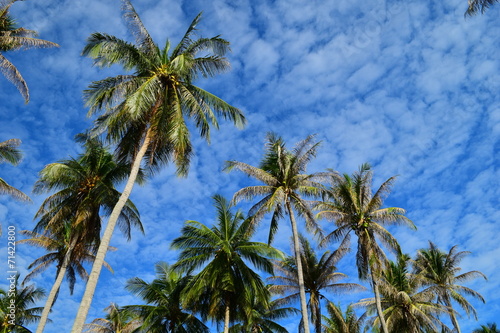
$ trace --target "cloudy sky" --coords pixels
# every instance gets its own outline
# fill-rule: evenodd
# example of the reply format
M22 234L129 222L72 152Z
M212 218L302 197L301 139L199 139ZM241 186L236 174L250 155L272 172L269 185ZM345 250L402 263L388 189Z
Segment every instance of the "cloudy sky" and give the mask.
M107 259L116 273L102 272L88 320L105 315L102 311L112 301L122 305L138 302L122 288L128 279L137 276L150 281L154 276L154 264L161 260L173 263L177 254L169 249L170 241L177 236L184 221L190 219L210 224L215 216L210 196L219 193L229 198L238 189L253 182L238 172L228 174L221 171L225 160L237 160L256 165L262 156L265 134L271 130L284 137L290 147L312 133L322 142L318 157L310 164L310 172L332 169L351 174L363 162L371 163L375 172L374 185L394 175L400 175L386 204L405 208L418 228L416 232L401 228L391 229L406 253L413 254L431 240L445 251L454 245L472 253L461 262L464 271L481 270L490 281L477 280L466 284L485 296L486 305L470 300L478 311L479 323L463 315L460 320L464 332L481 324L498 320L500 279L499 212L499 163L495 155L499 149L500 117L498 93L500 86L499 6L491 9L485 15L464 19L466 0L412 1L222 0L134 0L133 4L156 42L163 46L167 38L176 44L193 18L203 10L200 34L207 37L220 34L231 43L231 72L211 80L196 83L245 111L249 124L241 131L224 122L209 146L193 132L196 153L187 179L176 179L172 168L166 168L146 185L134 189L132 199L140 209L147 235L135 234L129 243L117 232L111 243L119 250L108 254ZM12 138L21 138L24 158L17 167L0 165L1 178L30 194L38 173L46 164L77 155L81 150L72 137L90 127L81 93L91 82L120 72L120 68L101 70L92 67L91 60L79 56L87 38L94 31L104 32L132 41L122 20L119 0L30 0L13 4L11 11L21 26L38 31L41 38L58 43L61 48L34 50L4 54L19 68L30 88L31 102L25 105L21 96L6 79L0 76L0 141ZM45 197L32 195L34 204L26 205L4 197L0 198L0 220L4 230L1 247L6 254L5 228L11 224L19 230L33 228L33 215ZM53 323L47 327L47 332L66 332L70 330L84 287L79 280L72 297L64 284L51 316ZM27 265L44 253L19 245L17 254L18 270L25 276ZM289 252L290 229L284 220L275 245ZM33 282L48 290L55 276L53 267ZM339 268L356 280L352 258L346 258ZM347 304L370 294L331 297L333 301ZM266 241L265 221L255 240ZM287 325L293 333L297 321L293 319ZM327 222L321 221L325 229L332 228Z

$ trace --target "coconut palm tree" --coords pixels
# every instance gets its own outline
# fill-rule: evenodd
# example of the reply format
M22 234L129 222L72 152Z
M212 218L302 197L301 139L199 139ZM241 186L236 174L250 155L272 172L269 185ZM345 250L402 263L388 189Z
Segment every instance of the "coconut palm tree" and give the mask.
M486 325L481 325L481 327L477 329L476 329L471 333L500 333L500 329L498 329L496 323L489 323Z
M74 268L83 278L87 279L87 274L81 265L82 262L96 260L94 255L100 242L101 214L108 215L118 200L121 194L115 189L115 185L127 178L130 168L130 164L116 161L111 153L96 139L91 139L84 142L85 151L76 159L65 160L47 165L40 173L40 178L35 184L34 193L42 193L59 190L45 199L35 217L39 220L35 228L33 236L37 233L48 233L41 238L25 241L33 245L42 246L47 245L52 252L36 260L30 267L36 267L32 274L36 274L42 271L53 262L57 262L58 267L56 280L47 299L37 331L39 333L43 332L50 310L54 302L64 276L68 276L71 291L74 281ZM131 239L131 228L135 227L143 232L138 210L129 199L119 217L119 225L127 238ZM138 181L143 181L143 175L139 174Z
M386 321L389 332L396 333L406 333L437 332L441 329L447 333L450 330L439 320L439 315L446 314L452 310L440 304L433 301L435 295L431 290L427 289L422 290L423 278L420 274L413 274L408 271L408 266L410 257L406 255L400 255L397 262L389 262L386 269L382 273L379 283L380 287L380 292L382 297L381 301L384 312L384 317ZM375 299L361 300L358 304L368 307L367 313L371 313L375 312ZM379 317L375 316L371 322L376 328L378 325Z
M7 162L16 165L20 160L22 156L21 152L17 148L21 142L19 139L11 139L1 142L0 143L0 163ZM6 194L10 195L14 198L24 201L30 201L30 199L27 195L15 188L11 186L4 180L0 177L0 194Z
M9 290L0 290L0 332L5 333L9 332L16 333L31 333L31 331L24 326L27 324L31 324L36 322L39 320L42 309L41 307L31 307L46 295L42 288L38 288L33 285L18 285L19 278L19 274L17 274L9 280L10 284ZM12 313L12 304L14 304L15 309Z
M327 305L328 316L323 316L324 323L326 324L322 325L325 333L361 333L365 317L358 318L353 308L353 306L349 305L344 313L340 306L335 304L329 301Z
M21 27L17 27L15 20L9 15L9 10L12 4L19 0L0 0L0 71L9 81L15 85L27 103L29 102L29 91L25 81L17 69L2 53L9 51L22 50L29 48L54 47L58 47L59 46L55 43L36 38L37 35L36 31L26 29Z
M272 216L268 241L271 243L278 227L278 223L285 213L289 215L293 236L294 256L297 268L301 308L305 331L309 333L309 323L302 265L300 258L300 249L298 229L294 211L305 220L307 229L321 235L320 229L315 220L309 205L304 198L320 196L322 185L318 182L324 178L324 173L305 174L307 165L315 156L319 143L313 143L314 137L310 136L298 143L292 151L287 149L282 138L270 132L267 136L266 152L258 168L245 163L236 161L227 161L225 169L229 171L236 169L263 183L263 185L245 187L234 194L232 202L236 203L244 199L252 199L256 197L264 197L251 208L249 213L255 222L260 220L267 213L272 212Z
M172 241L172 248L180 250L179 261L174 265L175 269L183 271L191 271L202 268L200 272L194 276L186 289L185 295L186 303L196 302L208 305L205 315L218 320L223 319L225 333L229 331L230 322L234 320L234 316L244 305L255 297L264 302L268 299L268 292L259 275L250 268L245 261L246 260L265 273L272 274L273 268L270 258L282 258L281 252L263 243L249 241L255 232L254 224L239 211L233 214L228 203L223 197L216 195L214 200L217 211L217 224L211 228L197 221L187 221L181 231L181 236ZM206 302L200 295L205 295Z
M156 277L151 283L149 283L137 277L127 280L126 289L146 302L146 305L133 305L125 306L124 309L129 313L133 314L141 321L140 332L160 333L165 332L175 332L179 333L196 332L209 332L208 327L185 308L182 304L182 292L192 278L188 275L183 275L173 270L171 266L163 262L155 265Z
M471 296L485 303L484 299L478 292L459 284L479 277L487 278L484 274L478 271L471 271L460 274L461 269L459 265L462 259L471 252L463 251L458 252L457 246L453 246L448 253L442 251L433 243L429 241L429 248L419 250L415 262L415 267L417 271L424 276L427 289L436 295L438 303L442 304L451 309L453 308L453 302L457 303L468 315L472 314L477 319L477 314L475 309L467 300L464 295ZM449 315L456 332L461 333L459 324L454 311L450 311Z
M218 127L218 116L232 121L238 126L243 126L245 119L241 111L214 95L194 85L193 82L200 77L212 77L229 69L229 63L224 56L229 49L229 42L219 37L193 39L201 16L195 18L178 45L172 49L168 41L162 50L154 42L131 4L128 0L122 0L124 17L136 39L136 45L104 33L95 33L89 38L83 54L93 58L97 66L104 67L119 63L126 71L133 70L132 74L120 75L92 83L85 95L91 115L103 110L105 114L98 118L94 134L107 130L107 138L110 142L117 143L117 155L134 163L122 196L111 214L98 251L74 326L73 332L80 332L88 312L106 253L118 216L132 190L137 173L143 160L154 170L171 161L177 165L177 175L187 175L192 149L189 130L186 121L191 119L203 138L210 140L210 126Z
M363 164L358 171L351 176L346 174L342 176L333 172L331 179L331 186L327 193L323 202L318 203L316 208L320 210L318 216L326 218L335 222L337 228L324 238L324 243L334 240L341 240L342 244L349 244L351 231L357 236L357 245L356 262L359 278L363 280L370 280L375 296L377 312L383 333L388 333L380 302L378 282L378 276L385 266L387 260L384 252L378 242L382 242L387 248L397 253L401 253L400 247L397 241L383 225L402 224L416 230L414 223L405 216L405 210L397 207L382 208L385 197L390 191L396 177L391 177L382 184L374 194L372 190L372 171L369 164Z
M321 314L321 299L328 300L326 292L340 293L345 292L350 292L364 289L361 285L354 283L340 283L338 281L348 276L337 271L337 265L340 259L348 252L349 248L340 248L333 252L327 251L320 256L319 260L308 240L300 234L301 256L304 278L304 284L306 291L309 295L308 306L311 317L311 321L315 328L316 333L322 333ZM289 257L282 261L278 261L275 266L275 270L279 274L267 279L274 283L270 288L271 292L282 295L287 294L285 298L278 299L282 302L287 303L297 300L299 297L299 285L297 275L297 268L293 257Z
M103 310L108 313L105 318L97 318L93 320L90 324L85 324L84 332L89 333L130 333L137 332L137 329L140 327L141 323L140 319L139 319L129 311L121 307L114 303L110 303L112 304Z

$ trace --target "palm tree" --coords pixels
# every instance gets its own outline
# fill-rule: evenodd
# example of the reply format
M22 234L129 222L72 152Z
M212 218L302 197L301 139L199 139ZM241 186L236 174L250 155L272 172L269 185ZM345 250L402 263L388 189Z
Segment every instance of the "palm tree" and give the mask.
M278 227L278 223L285 213L289 215L293 235L294 257L296 262L298 277L301 308L305 331L309 333L309 326L302 263L300 259L300 250L298 230L295 218L294 211L305 220L308 229L320 235L321 231L315 221L313 214L308 204L303 197L315 197L321 193L322 185L318 182L325 177L325 173L305 174L307 165L315 156L319 143L313 143L313 136L309 136L304 140L296 144L295 148L291 151L286 148L283 139L270 132L267 136L266 153L258 168L241 162L231 161L226 162L226 170L238 169L251 177L261 181L264 185L245 187L234 194L232 202L236 203L244 199L251 199L258 196L264 197L250 209L250 214L256 222L261 219L267 212L272 212L272 216L268 243L271 243Z
M489 7L498 2L498 0L468 0L468 8L466 12L465 11L465 16L472 16L480 12L481 12L482 15Z
M471 296L485 303L484 298L477 292L459 284L475 278L482 277L486 279L485 275L478 271L470 271L465 273L459 274L461 270L459 266L461 259L471 252L465 251L457 252L457 246L453 246L448 253L442 251L433 243L429 241L429 248L419 250L415 262L416 270L425 277L425 283L430 291L437 295L437 302L451 309L453 308L452 301L454 301L465 311L467 315L473 314L477 321L477 314L475 309L467 300L464 295ZM450 311L449 316L457 333L461 332L459 324L454 311Z
M204 267L188 285L185 293L186 303L197 302L208 305L205 314L216 320L224 319L224 332L228 333L232 313L239 311L244 304L255 297L265 302L268 298L268 292L259 275L250 268L244 260L248 260L257 268L268 274L272 274L273 270L272 262L267 258L282 258L281 252L263 243L249 241L255 232L254 225L239 211L233 214L228 203L223 197L216 195L214 200L217 211L217 225L210 228L197 221L187 221L181 231L181 235L172 242L172 248L182 250L179 256L179 261L174 265L175 269L183 271L192 271ZM200 295L205 295L205 301L200 301Z
M384 309L384 317L386 321L389 332L400 333L438 332L440 327L446 332L450 330L439 319L439 315L448 313L452 310L440 304L433 302L434 294L431 290L427 289L421 290L423 279L421 275L408 272L408 265L410 258L406 255L400 255L397 263L390 261L387 267L383 272L379 282L382 298L381 302ZM374 312L375 303L375 299L367 299L359 302L358 305L363 305L368 307L368 312ZM373 322L374 326L378 326L379 317L374 317Z
M340 248L332 253L328 251L324 253L319 259L306 238L301 235L299 238L301 247L301 256L304 278L304 284L306 291L309 295L308 307L311 317L311 321L315 328L316 333L322 333L321 314L321 300L324 299L328 301L325 292L332 292L337 293L346 292L350 292L363 289L363 287L354 283L339 283L338 281L346 277L346 275L337 271L336 266L341 258L348 252L348 248ZM293 257L289 257L282 261L277 262L275 269L280 274L269 278L270 281L279 283L271 286L270 291L277 294L290 294L280 300L286 304L299 298L299 285L297 275L297 268Z
M352 306L348 306L345 312L343 312L340 306L335 304L331 302L328 302L327 309L329 316L323 316L325 323L323 326L325 333L361 333L364 321L364 317L358 318Z
M486 325L481 325L481 328L476 329L471 333L500 333L500 329L498 329L496 323L489 323Z
M8 162L15 165L19 162L22 156L20 151L17 148L21 142L19 139L11 139L1 142L0 143L0 163ZM30 201L30 199L27 195L15 188L11 186L4 180L0 177L0 194L6 194L10 195L14 198L24 201ZM1 53L0 55L0 62L1 60Z
M60 190L44 200L35 217L39 219L34 231L33 236L38 232L44 232L50 235L38 239L25 241L34 245L49 246L49 249L56 251L36 260L31 266L39 265L34 270L35 275L52 263L57 262L57 277L45 305L40 322L37 329L37 333L43 332L50 310L54 302L64 276L68 277L71 289L74 282L74 267L83 278L87 279L87 273L80 264L85 261L95 261L94 255L100 241L101 219L101 212L108 215L120 196L120 192L115 189L115 185L126 178L130 169L130 164L115 161L112 154L105 148L99 140L92 139L85 142L85 152L76 159L65 160L47 165L40 173L40 179L35 183L34 192L39 194L53 190ZM132 226L143 232L138 210L129 199L119 217L119 224L126 237L130 239ZM143 181L142 174L139 174L138 181Z
M266 333L288 333L285 327L279 324L276 320L283 319L298 312L301 313L296 308L284 307L279 302L267 300L263 302L256 297L253 297L248 304L244 307L241 322L229 328L229 333L253 333L257 332Z
M413 223L405 215L405 210L397 207L381 208L385 197L389 192L396 177L392 177L385 181L373 195L372 190L372 171L369 164L363 164L358 171L352 177L346 174L342 176L334 173L331 178L331 186L326 195L326 200L318 204L316 208L322 211L317 215L334 221L337 227L334 231L325 237L324 242L335 240L341 240L343 244L350 244L350 233L354 232L358 239L357 244L356 262L360 279L365 280L370 279L375 296L377 312L383 333L388 333L380 302L378 283L378 275L384 267L387 260L383 250L378 244L379 240L387 247L397 253L401 253L400 247L396 239L385 229L383 225L402 224L416 229Z
M141 321L134 315L124 308L119 306L112 302L108 307L103 310L108 313L105 318L97 318L93 320L90 324L85 324L84 331L87 333L130 333L137 332L137 329L141 326Z
M15 85L27 103L29 102L29 91L25 81L17 69L2 53L9 51L22 50L29 48L52 47L59 47L56 43L51 42L36 38L37 34L36 31L26 29L21 27L17 27L15 20L9 15L9 10L12 4L19 0L0 0L0 70L5 77L12 83Z
M18 287L19 273L9 280L10 283L9 290L0 290L0 329L2 333L12 332L13 333L32 333L24 325L34 323L39 320L42 309L41 307L32 307L35 303L44 297L45 293L42 288L38 288L33 285L26 285L22 284ZM12 304L14 304L15 309L13 314L12 311Z
M156 277L150 284L137 277L127 280L126 289L146 302L146 305L128 305L123 308L140 320L141 324L138 331L156 333L169 332L176 332L180 333L189 332L209 332L208 328L182 305L182 292L192 278L188 275L183 275L173 270L171 265L161 262L155 265Z
M83 54L94 58L96 65L102 67L121 64L125 70L134 70L134 74L112 77L93 83L85 93L91 115L103 109L106 113L98 119L94 134L106 131L108 140L118 144L117 151L119 157L132 161L133 165L122 196L114 208L111 214L98 251L74 326L73 332L80 332L88 312L106 253L118 216L132 190L137 173L144 158L151 168L157 168L173 160L177 166L178 175L187 175L192 148L185 117L193 120L202 137L209 140L210 136L210 126L218 127L217 115L232 121L239 126L243 126L245 119L241 111L214 95L194 85L193 81L199 77L212 77L228 69L230 64L224 56L229 49L229 43L218 36L193 40L200 18L199 14L193 21L179 44L171 50L169 41L162 50L153 41L130 2L126 0L122 0L124 16L136 40L135 45L113 36L101 33L95 33L89 38Z

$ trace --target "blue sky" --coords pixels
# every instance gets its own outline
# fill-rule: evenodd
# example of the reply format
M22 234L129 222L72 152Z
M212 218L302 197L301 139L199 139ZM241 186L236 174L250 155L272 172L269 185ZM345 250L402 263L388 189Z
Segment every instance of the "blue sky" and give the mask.
M483 323L497 320L500 309L499 289L500 249L497 238L499 231L499 162L495 157L499 149L500 101L497 97L500 86L500 66L498 37L500 33L499 7L493 7L485 15L464 19L466 0L424 1L367 1L352 0L326 1L283 0L200 1L135 0L133 4L156 42L162 46L168 37L175 45L193 18L203 10L200 34L206 36L221 35L231 42L231 71L212 80L196 82L244 111L249 123L243 131L226 122L214 133L209 146L193 133L196 154L187 179L176 179L172 168L166 168L146 185L134 189L132 199L140 209L147 235L136 234L129 243L116 231L111 245L119 249L106 257L116 273L102 272L88 320L105 315L102 311L112 301L122 305L138 302L122 288L127 279L137 276L149 281L154 277L154 264L159 261L175 262L176 254L168 248L185 220L192 219L209 224L215 216L210 196L219 193L229 198L237 189L252 183L238 172L228 174L221 172L225 160L237 160L256 165L261 158L266 131L273 131L283 136L290 146L314 132L322 143L318 156L310 165L311 172L332 168L350 174L363 162L371 163L375 172L374 185L394 175L400 175L386 204L405 208L418 228L416 232L401 228L391 229L406 252L412 254L431 240L446 251L453 245L472 253L461 262L464 271L481 270L490 281L477 280L467 284L485 297L486 305L471 300L479 314L479 323L464 316L460 320L464 333ZM75 155L81 150L72 137L90 126L82 99L82 92L90 82L121 72L119 68L99 70L91 66L91 60L79 56L87 38L93 31L105 32L132 41L123 22L118 0L31 0L13 4L11 11L22 27L39 31L40 37L62 45L57 49L30 50L5 54L19 69L29 85L32 101L25 105L21 96L9 82L0 76L0 139L21 138L24 158L18 166L0 165L1 177L28 194L44 165ZM45 197L32 195L34 204L26 205L4 197L0 198L0 220L4 231L1 247L6 254L5 227L12 224L19 230L33 228L33 215ZM78 280L73 297L64 284L51 316L52 321L46 332L69 332L84 288ZM26 246L18 246L17 259L20 273L24 276L28 265L43 253ZM287 222L283 221L275 245L288 251L290 232ZM55 276L53 267L34 282L48 290ZM355 280L356 273L352 258L346 257L339 269ZM348 296L332 296L332 300L345 304L370 295L357 294ZM265 241L267 231L265 221L255 240ZM292 333L297 323L292 320L288 325ZM332 227L323 221L325 229Z

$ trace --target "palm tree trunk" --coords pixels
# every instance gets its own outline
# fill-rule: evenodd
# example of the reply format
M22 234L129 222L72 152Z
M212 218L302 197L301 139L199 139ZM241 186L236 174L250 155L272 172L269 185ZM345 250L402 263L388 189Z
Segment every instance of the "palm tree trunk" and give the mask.
M297 226L293 212L289 201L287 199L286 205L290 218L292 229L295 258L297 268L299 288L300 301L304 327L304 333L310 333L308 312L307 309L307 305L303 275L302 264L300 256L299 239Z
M381 301L378 286L378 284L372 269L370 266L370 271L375 298L377 312L379 319L381 327L383 333L389 333L388 330L383 313L381 305Z
M71 333L81 333L92 301L95 290L111 238L118 219L131 193L139 171L142 160L149 146L151 139L152 131L150 126L147 132L144 141L133 162L131 171L125 187L110 216L105 230L100 243L86 287Z
M321 333L322 331L322 325L321 320L322 316L321 315L321 311L320 296L318 296L316 312L315 317L315 324L314 322L315 328L315 333ZM309 296L312 297L312 295Z
M225 309L224 329L224 333L229 333L230 315L230 307L229 303L227 303Z
M453 311L452 305L450 300L448 296L446 295L445 294L444 301L446 306L451 310L449 314L453 325L456 331L456 333L461 333L461 330L456 317Z
M39 323L37 327L36 333L42 333L45 327L49 314L61 285L67 269L73 249L76 244L77 238L76 240L76 236L71 242L63 260L63 262L60 268L55 281L52 287L47 299L41 315Z

